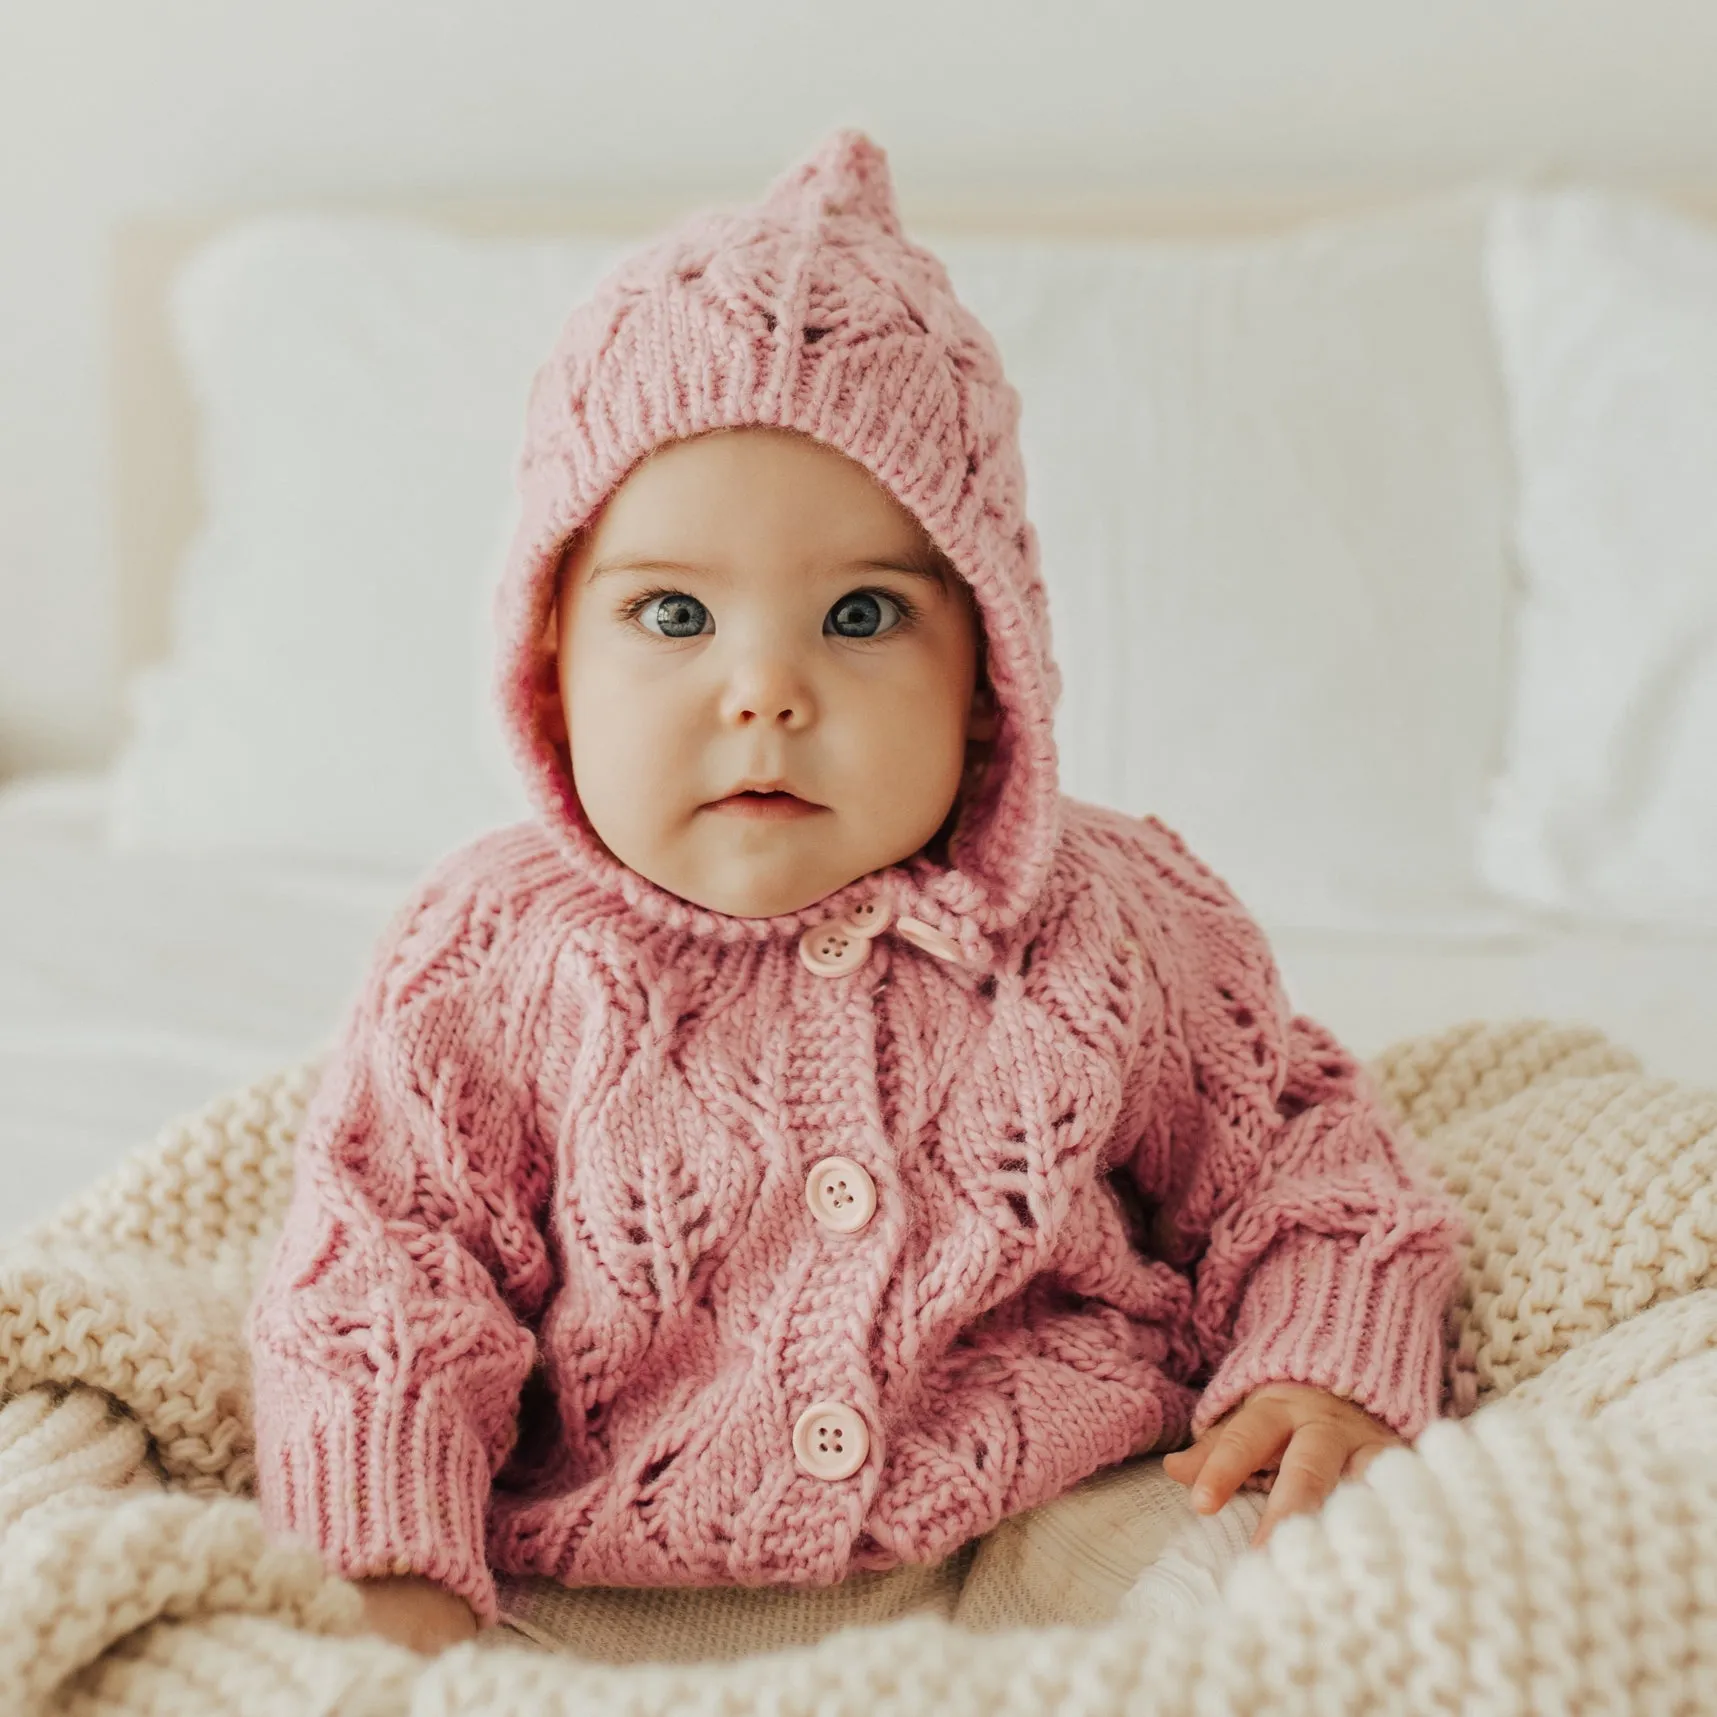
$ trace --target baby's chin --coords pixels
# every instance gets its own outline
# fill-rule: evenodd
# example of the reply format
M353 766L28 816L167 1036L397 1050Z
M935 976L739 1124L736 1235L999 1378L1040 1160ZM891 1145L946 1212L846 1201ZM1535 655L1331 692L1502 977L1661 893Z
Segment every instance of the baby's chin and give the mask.
M694 857L682 855L679 862L664 862L659 865L630 861L632 869L690 904L727 916L751 919L775 918L803 912L847 886L910 855L910 851L895 855L858 854L844 860L831 854L796 847L792 834L784 831L775 851L767 844L744 852Z
M658 883L691 904L728 916L763 920L802 912L871 872L862 870L798 874L790 868L782 874L758 874L724 867L723 872L676 878L675 882Z

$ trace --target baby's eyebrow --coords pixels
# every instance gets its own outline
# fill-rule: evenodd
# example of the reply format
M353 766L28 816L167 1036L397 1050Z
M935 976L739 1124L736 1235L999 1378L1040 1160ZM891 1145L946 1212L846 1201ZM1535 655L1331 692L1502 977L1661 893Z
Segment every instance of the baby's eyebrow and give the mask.
M712 567L652 557L620 554L598 561L589 571L586 581L593 582L607 574L622 572L646 572L660 575L719 576ZM874 571L890 571L922 580L944 589L947 582L942 571L932 559L903 558L899 559L865 559L842 563L836 570L845 572Z
M644 572L706 576L712 576L712 569L692 564L647 557L621 555L603 559L592 566L587 576L587 582L593 582L605 575L618 572Z
M871 570L876 571L891 571L926 581L940 588L945 588L946 581L943 571L932 559L875 559L846 563L840 570L847 571Z

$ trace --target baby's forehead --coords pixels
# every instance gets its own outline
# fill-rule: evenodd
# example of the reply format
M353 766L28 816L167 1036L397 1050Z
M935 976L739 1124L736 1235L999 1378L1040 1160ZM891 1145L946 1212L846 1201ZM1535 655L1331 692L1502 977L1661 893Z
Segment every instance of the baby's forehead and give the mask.
M630 573L671 583L677 577L786 593L802 575L807 588L892 572L924 585L936 602L956 592L975 611L976 599L957 567L923 523L870 468L848 454L803 433L766 426L740 426L662 442L644 453L563 543L551 594L557 606L574 592L581 596L609 576Z

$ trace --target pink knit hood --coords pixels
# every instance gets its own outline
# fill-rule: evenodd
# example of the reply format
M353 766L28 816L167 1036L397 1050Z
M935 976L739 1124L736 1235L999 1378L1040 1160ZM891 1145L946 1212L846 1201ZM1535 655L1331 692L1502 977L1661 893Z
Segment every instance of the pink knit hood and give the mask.
M1059 684L1017 436L1019 404L988 333L958 301L941 262L903 235L884 152L859 130L839 130L806 160L779 177L756 207L699 213L619 265L572 314L532 386L519 473L522 513L496 602L499 648L497 693L509 741L537 811L574 867L655 921L731 941L794 932L875 891L861 879L795 915L744 920L701 909L654 885L610 856L588 823L560 754L540 729L535 698L548 670L544 636L561 551L641 458L663 442L719 428L760 425L800 430L863 464L923 525L976 594L987 636L987 667L1002 721L981 797L965 809L951 847L951 869L920 855L895 868L891 893L902 909L951 936L981 965L986 937L1014 926L1041 894L1058 838L1060 814L1052 720Z

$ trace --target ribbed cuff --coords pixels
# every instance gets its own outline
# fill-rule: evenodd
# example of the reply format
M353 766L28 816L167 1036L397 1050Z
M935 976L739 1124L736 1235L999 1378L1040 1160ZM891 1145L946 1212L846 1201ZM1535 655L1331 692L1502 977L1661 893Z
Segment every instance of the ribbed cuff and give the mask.
M1275 1382L1297 1382L1321 1388L1352 1401L1410 1441L1437 1415L1442 1387L1446 1309L1460 1260L1441 1246L1392 1251L1380 1260L1366 1238L1303 1234L1277 1242L1252 1268L1237 1312L1234 1342L1203 1392L1192 1419L1193 1438L1259 1388Z
M403 1401L351 1394L325 1375L293 1370L257 1402L259 1497L268 1528L295 1534L316 1546L328 1566L348 1579L419 1574L464 1597L485 1626L498 1620L496 1589L485 1557L486 1517L491 1481L485 1449L454 1403L443 1400L433 1383Z

